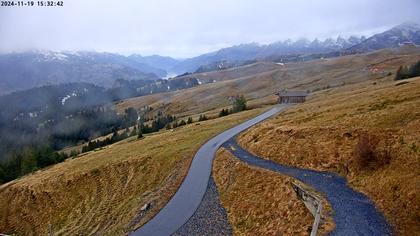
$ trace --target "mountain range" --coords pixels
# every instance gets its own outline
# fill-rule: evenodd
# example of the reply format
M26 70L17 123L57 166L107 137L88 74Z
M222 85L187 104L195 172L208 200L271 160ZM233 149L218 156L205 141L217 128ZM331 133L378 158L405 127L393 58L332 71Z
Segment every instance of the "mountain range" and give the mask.
M348 48L348 51L366 52L371 51L377 50L385 48L395 48L405 44L411 44L420 45L420 24L414 23L403 23L391 29L381 33L373 35L373 36L365 40L360 43Z
M108 53L80 52L75 53L65 52L35 51L34 52L16 53L6 54L0 55L0 94L37 87L45 85L49 85L73 82L86 82L95 84L106 87L112 87L116 79L139 80L155 80L167 73L161 69L157 69L145 64L139 63L124 56Z
M168 74L181 74L187 72L201 72L224 69L254 61L296 61L364 52L372 51L384 48L395 48L407 43L420 44L420 25L416 23L404 23L386 31L372 36L368 38L352 36L348 38L339 37L335 39L329 38L321 41L317 39L310 41L304 38L294 41L288 40L267 44L250 43L237 45L221 49L217 51L204 54L192 58L180 59L156 55L144 56L137 54L127 56L111 53L85 52L64 52L36 51L20 53L0 54L0 94L37 87L44 85L74 82L88 82L108 88L114 86L116 80L120 79L131 80L156 80L164 77Z

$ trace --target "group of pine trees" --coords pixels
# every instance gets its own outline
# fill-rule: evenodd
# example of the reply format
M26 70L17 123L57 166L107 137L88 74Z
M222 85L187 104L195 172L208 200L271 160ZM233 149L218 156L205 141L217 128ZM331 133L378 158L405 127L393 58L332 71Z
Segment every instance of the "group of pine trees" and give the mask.
M150 133L157 132L161 129L167 127L167 125L175 121L177 117L169 115L165 116L164 116L161 114L157 114L159 115L152 120L150 125L146 124L143 123L146 123L142 120L140 120L139 125L141 133L145 134Z
M219 117L227 116L228 115L232 113L232 109L228 110L230 109L222 109L219 113Z
M124 131L120 132L114 130L112 135L102 140L89 141L87 145L83 146L81 153L86 152L109 145L127 138L133 136L137 136L137 138L142 138L144 133L145 134L157 132L161 129L165 128L168 129L176 128L184 125L193 123L194 121L192 117L188 117L186 122L183 118L178 122L175 116L168 115L164 116L161 112L157 112L159 113L152 119L146 117L141 119L140 120L137 125L133 126L132 131L127 127ZM208 120L207 115L200 115L198 121L203 121ZM152 124L145 124L145 120L146 121ZM126 113L132 113L128 112L126 109ZM77 153L73 155L77 155Z
M222 109L219 113L219 117L227 116L227 115L243 111L247 109L247 102L244 96L242 95L238 95L233 98L233 104L231 109Z
M178 121L175 116L167 115L163 115L160 111L153 119L147 118L139 119L137 111L132 108L127 108L123 116L113 120L102 127L97 127L103 132L113 126L112 131L112 135L104 139L100 140L89 141L84 147L83 145L81 152L87 152L119 141L132 136L136 136L141 139L144 134L156 132L164 128L171 129L195 122L192 117L188 117L187 120L182 119ZM0 183L8 182L25 174L32 172L50 165L58 163L63 161L69 157L76 157L80 152L76 150L71 151L70 155L53 150L56 145L47 145L41 147L37 146L25 148L23 151L14 151L11 156L5 160L0 161ZM233 113L242 111L247 109L246 100L242 94L234 98L232 109L223 109L218 116L225 116ZM78 114L82 114L85 118L96 117L96 113L83 112ZM207 115L201 114L197 121L203 121L208 120ZM76 136L74 140L80 140L80 136ZM87 131L84 139L90 136ZM123 129L123 131L118 132L119 129ZM133 127L130 131L129 127Z
M111 144L132 135L138 135L138 131L128 133L130 127L136 124L137 120L137 111L132 108L125 110L125 115L118 115L114 112L106 109L100 109L93 108L83 110L72 115L72 119L67 119L67 125L63 125L61 129L61 133L44 134L48 139L39 144L35 142L26 145L22 148L18 148L13 146L9 148L11 150L1 150L8 153L4 158L0 159L0 183L8 182L21 176L53 164L61 162L70 156L77 156L80 152L76 150L71 151L70 155L56 151L63 148L63 147L73 145L81 141L86 141L92 138L92 133L96 133L100 135L104 135L114 131L111 137L101 141L91 141L81 149L82 153L88 151ZM39 132L48 131L53 129L46 124ZM73 119L78 118L78 123L73 125ZM126 130L120 134L115 130L124 129ZM29 136L31 132L26 132Z
M204 121L208 120L208 117L206 115L202 114L199 116L198 122L199 121Z
M60 153L47 146L38 148L28 147L19 152L15 152L12 156L0 162L0 184L10 181L28 173L32 172L51 165L62 162L69 157L66 153Z
M397 71L395 76L395 80L401 80L410 78L418 76L420 76L420 61L418 61L418 62L412 65L408 66L400 66Z
M141 131L138 131L137 125L136 127L135 125L131 131L128 127L122 132L118 132L117 130L114 130L113 134L109 137L106 138L102 140L97 140L89 141L88 144L82 147L82 153L97 149L117 142L127 138L129 137L136 136L139 138L143 137Z
M188 117L187 122L186 121L182 119L178 122L179 121L175 121L171 123L169 123L166 125L166 129L173 129L179 127L187 125L185 124L189 124L193 123L193 121L192 117Z
M175 128L189 124L193 123L194 121L192 117L188 117L186 122L183 118L178 123L175 116L168 115L164 117L160 111L157 115L153 118L155 119L145 118L139 121L138 125L133 126L132 131L127 127L124 131L120 132L114 130L112 135L102 140L89 141L87 145L83 146L81 151L82 153L97 149L114 143L133 136L137 136L137 138L142 138L144 134L153 133L158 131L163 128L170 129ZM208 120L207 115L200 115L198 121L203 121ZM78 153L77 152L71 155L75 157ZM144 120L152 124L145 124ZM129 112L126 109L126 113L132 113Z

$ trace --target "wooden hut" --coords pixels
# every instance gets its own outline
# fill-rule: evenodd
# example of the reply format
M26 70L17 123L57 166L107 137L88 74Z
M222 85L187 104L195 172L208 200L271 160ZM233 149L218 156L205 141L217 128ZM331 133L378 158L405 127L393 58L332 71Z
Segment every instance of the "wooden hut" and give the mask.
M305 102L306 98L307 94L308 95L306 91L288 91L284 90L286 91L281 91L276 94L279 97L278 100L279 103L301 103Z

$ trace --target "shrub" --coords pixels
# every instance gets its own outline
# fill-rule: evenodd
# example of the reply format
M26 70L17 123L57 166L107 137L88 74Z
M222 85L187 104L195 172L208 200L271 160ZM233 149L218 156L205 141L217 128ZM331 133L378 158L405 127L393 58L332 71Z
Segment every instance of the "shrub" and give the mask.
M221 117L229 115L229 110L228 109L224 110L226 109L222 109L219 113L219 117Z
M388 139L384 139L382 149L379 145L381 140L377 136L368 134L361 134L355 148L355 163L358 169L367 169L374 170L379 168L384 165L389 163L390 158L391 154L391 144Z

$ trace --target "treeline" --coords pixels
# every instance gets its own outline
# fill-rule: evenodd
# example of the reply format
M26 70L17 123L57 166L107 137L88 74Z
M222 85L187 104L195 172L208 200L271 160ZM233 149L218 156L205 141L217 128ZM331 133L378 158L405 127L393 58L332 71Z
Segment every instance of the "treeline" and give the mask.
M0 96L0 151L0 160L4 159L26 147L36 147L49 146L56 150L101 136L112 132L113 129L123 129L133 125L132 119L136 113L130 111L124 115L119 115L111 108L112 103L126 98L193 87L200 84L196 78L176 78L178 79L152 81L144 80L134 80L130 81L121 79L117 80L113 88L107 89L87 83L74 83L44 86ZM161 119L149 127L144 127L144 132L154 132L171 121L166 121Z
M138 131L137 126L134 126L131 132L129 128L126 128L123 132L119 133L119 132L115 130L111 136L106 138L102 140L97 140L89 141L87 145L83 146L81 151L82 153L94 150L120 141L125 139L129 137L136 136L139 138L143 137L141 131ZM72 155L78 155L77 151L73 151Z
M159 130L164 128L168 126L168 125L176 120L176 118L175 116L167 115L165 116L161 114L163 113L158 113L158 116L154 119L152 120L150 125L144 123L146 122L142 119L140 120L139 125L139 129L141 133L145 134L149 133L158 132Z
M63 152L59 152L53 149L58 140L64 139L62 135L59 139L56 135L49 145L44 145L40 147L36 146L27 146L21 151L17 149L10 151L8 156L5 158L0 160L0 184L13 180L21 176L51 165L59 163L70 157L76 157L81 151L76 150L72 150L70 155ZM119 119L117 123L113 123L112 126L100 130L100 133L108 134L107 129L114 130L111 136L103 140L99 140L89 141L87 145L83 146L81 152L84 152L90 151L122 140L135 135L138 137L142 137L141 131L138 131L136 125L131 132L129 127L135 125L137 120L137 111L131 108L130 108L125 111L126 114ZM67 140L72 140L89 139L88 131L85 130L78 133L73 133L72 135L66 136ZM103 123L99 122L91 127L102 127ZM116 127L121 128L125 128L123 132L118 132ZM97 118L96 116L92 116L92 118ZM88 114L92 114L89 111Z
M420 61L418 61L418 62L412 65L408 66L400 66L397 71L394 79L397 80L401 80L410 78L418 76L420 76Z
M0 138L3 154L8 153L4 158L0 159L0 183L7 182L26 174L63 161L69 157L75 157L81 152L86 152L106 146L132 136L136 136L140 138L145 134L156 132L164 128L171 129L195 122L192 117L178 120L175 116L165 115L159 112L152 119L146 114L153 109L149 109L139 117L138 111L132 108L127 108L123 114L117 115L115 111L106 107L92 107L94 108L85 109L78 111L73 114L65 114L65 123L60 123L53 119L48 122L44 122L36 127L25 126L18 122L11 126L18 135L13 135L12 129L9 136L3 134ZM247 109L245 96L240 95L233 98L233 104L232 109L223 109L220 116L224 116L233 113L242 111ZM69 155L57 152L62 147L76 144L81 141L88 142L81 150L73 150ZM91 140L96 137L105 135L112 133L109 137L99 140ZM208 119L207 115L201 114L197 121L204 121ZM25 140L25 134L32 142ZM0 133L4 134L4 128ZM20 119L26 119L25 116ZM59 113L56 118L60 116Z
M118 121L111 126L100 130L100 133L107 134L112 133L109 137L102 139L91 140L79 150L75 149L71 151L70 155L58 152L53 148L53 144L65 137L56 135L50 145L45 145L41 147L35 146L25 147L23 151L15 150L10 152L6 158L0 161L0 184L10 181L26 174L63 161L69 157L75 157L81 153L91 151L117 142L132 136L137 136L137 138L142 138L144 134L156 132L164 128L174 128L188 124L193 123L192 117L188 117L186 121L182 118L179 122L175 116L168 115L164 115L160 112L152 119L145 117L138 120L138 115L136 110L132 108L128 108ZM66 136L66 140L76 140L89 138L88 131ZM96 118L95 113L87 112L80 112L85 115L88 120ZM209 119L204 115L200 115L199 121L203 121ZM99 124L91 124L92 127L102 127L100 121Z
M106 146L133 136L137 136L137 138L142 138L143 134L147 134L157 132L163 128L170 129L175 128L189 124L193 123L194 121L192 117L188 117L186 122L184 119L177 121L175 116L168 115L164 116L159 112L157 117L151 120L148 118L143 118L147 121L151 121L150 125L144 123L143 119L140 120L137 125L133 126L131 130L127 127L124 131L120 132L119 133L116 129L111 136L101 140L97 140L89 141L87 145L83 146L81 151L82 153L90 151ZM198 121L203 121L208 120L207 116L202 114L199 117ZM80 154L76 151L72 151L71 157Z
M178 78L172 79L167 80L161 79L153 81L135 80L131 80L117 79L113 87L107 91L114 101L116 101L132 97L143 96L152 94L157 93L173 91L194 87L199 85L198 79L194 78Z
M59 153L49 147L33 148L35 147L27 147L22 151L16 152L11 156L4 160L0 160L0 184L10 181L28 173L35 171L40 169L63 161L69 157L66 153Z
M184 119L177 121L175 116L168 115L164 115L160 112L158 112L157 116L152 119L145 117L141 117L137 124L133 126L131 130L127 127L121 132L114 130L112 135L104 139L100 140L89 141L87 145L83 146L81 152L86 152L109 145L127 138L129 137L136 136L139 138L143 137L143 134L147 134L157 132L163 128L170 129L193 123L192 117L188 117L186 122ZM200 115L199 121L203 121L209 119L204 115ZM125 113L132 113L128 111L133 108L129 108Z
M166 125L166 129L174 129L178 127L184 126L184 125L193 123L194 122L192 118L193 117L188 117L186 122L184 119L183 119L178 122L178 121L173 122ZM199 121L203 121L209 119L204 115L200 115L198 122Z
M102 136L114 132L112 138L101 143L93 142L88 143L89 148L95 145L99 146L104 146L120 140L126 138L125 134L115 136L116 130L127 129L137 123L137 111L131 108L127 109L123 115L118 115L111 109L104 107L97 107L95 108L85 109L69 116L64 120L58 121L53 119L35 126L30 127L31 122L16 122L8 125L9 129L3 127L0 131L0 146L2 151L0 161L0 183L10 181L20 176L53 164L61 162L68 158L68 154L56 152L64 147L74 145L81 142L85 142L99 136ZM70 156L76 156L79 151L73 151Z
M135 125L137 121L137 112L133 109L127 109L125 114L118 115L114 110L108 107L95 107L83 109L72 114L57 114L48 118L37 119L38 117L32 119L28 117L23 117L16 121L12 121L8 124L0 128L0 145L2 152L0 155L0 159L6 158L26 147L37 147L48 146L55 150L59 150L65 147L74 145L83 142L111 133L115 130L120 130Z

